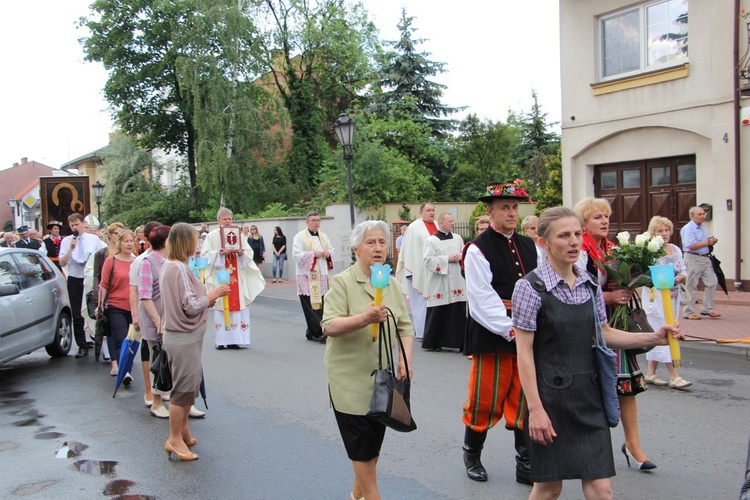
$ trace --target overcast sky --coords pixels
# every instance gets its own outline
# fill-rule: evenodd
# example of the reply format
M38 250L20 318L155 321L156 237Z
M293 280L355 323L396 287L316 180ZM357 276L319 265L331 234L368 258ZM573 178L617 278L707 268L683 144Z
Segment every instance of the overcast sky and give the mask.
M434 0L363 0L383 39L393 40L398 38L397 24L403 7L414 18L415 37L428 39L418 50L431 53L430 60L446 63L447 72L434 79L448 86L442 100L448 106L468 106L457 118L463 118L468 112L494 121L505 120L508 110L529 110L531 89L537 89L540 102L550 121L560 121L560 100L558 2L554 0L517 2L490 0L463 0L459 2L438 2ZM0 21L0 67L4 68L0 84L0 169L8 168L25 157L56 168L69 161L106 145L112 125L101 90L108 76L99 64L85 63L78 39L82 34L76 27L76 19L87 14L90 0L25 0L5 3Z

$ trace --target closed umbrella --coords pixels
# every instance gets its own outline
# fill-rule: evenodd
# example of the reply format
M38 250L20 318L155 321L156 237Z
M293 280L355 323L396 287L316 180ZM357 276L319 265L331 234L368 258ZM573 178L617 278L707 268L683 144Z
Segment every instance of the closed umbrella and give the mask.
M725 276L720 266L721 262L717 259L713 253L713 246L710 247L711 252L709 255L713 269L716 275L719 285L728 297L728 294Z
M203 400L205 408L208 409L206 397L205 377L203 371L202 372L202 378L200 386L200 394Z
M127 337L122 343L118 365L118 370L115 382L115 390L113 394L113 398L115 397L118 389L128 373L131 371L140 343L141 336L139 331L137 331L133 325L130 325Z

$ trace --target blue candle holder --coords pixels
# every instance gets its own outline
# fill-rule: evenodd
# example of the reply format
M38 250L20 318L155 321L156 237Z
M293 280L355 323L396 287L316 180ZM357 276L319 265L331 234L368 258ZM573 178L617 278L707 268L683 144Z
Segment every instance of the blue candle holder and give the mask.
M216 273L217 280L219 284L223 285L224 284L230 284L231 279L230 272L227 270L217 270Z
M661 265L649 266L651 272L651 276L654 287L660 290L670 289L674 287L675 281L675 272L673 263Z

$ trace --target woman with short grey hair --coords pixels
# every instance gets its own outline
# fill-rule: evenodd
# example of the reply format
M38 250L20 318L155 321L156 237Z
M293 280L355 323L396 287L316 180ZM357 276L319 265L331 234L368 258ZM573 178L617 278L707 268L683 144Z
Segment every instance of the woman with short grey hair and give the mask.
M352 249L356 249L360 246L366 232L374 230L381 230L385 233L386 241L390 242L390 232L388 224L380 220L367 220L357 225L352 231L350 242Z
M354 470L354 479L350 499L376 500L381 498L377 485L376 466L386 430L385 425L366 416L373 389L372 371L378 368L379 342L373 342L369 325L387 321L389 308L404 343L398 347L398 378L407 377L406 369L412 370L413 329L399 281L392 279L383 291L382 304L374 305L375 290L370 283L371 265L384 264L388 253L389 235L388 225L384 221L368 220L357 225L353 230L350 241L357 258L357 262L332 278L329 291L326 295L321 325L327 337L325 359L329 398L346 451ZM392 345L397 344L394 333L389 330Z

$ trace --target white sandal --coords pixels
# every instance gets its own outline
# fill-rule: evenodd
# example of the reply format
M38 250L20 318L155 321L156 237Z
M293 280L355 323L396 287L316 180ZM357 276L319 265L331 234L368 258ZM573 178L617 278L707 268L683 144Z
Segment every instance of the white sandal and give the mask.
M692 382L687 381L682 378L683 377L679 377L676 379L670 379L669 384L668 382L669 387L673 388L680 389L686 388L692 385Z
M647 383L652 384L656 386L665 386L669 384L657 375L645 375L644 377Z

